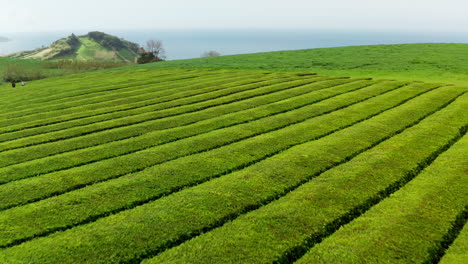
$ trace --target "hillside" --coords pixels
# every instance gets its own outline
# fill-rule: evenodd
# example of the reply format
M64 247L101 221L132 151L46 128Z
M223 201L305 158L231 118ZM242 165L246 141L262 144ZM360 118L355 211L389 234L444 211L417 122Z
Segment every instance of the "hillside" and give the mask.
M1 36L0 37L0 42L5 42L9 41L9 39L5 37Z
M136 57L138 57L138 53L139 45L101 32L91 32L86 35L80 36L76 36L73 34L70 36L56 41L49 46L31 51L24 51L8 55L8 57L14 58L27 59L47 60L64 59L91 60L106 60L119 61L134 62Z
M468 85L468 44L405 44L403 45L387 45L359 46L273 52L193 59L187 60L161 62L136 67L165 68L191 68L196 69L201 68L224 69L258 69L285 72L314 72L324 75L383 78L443 82Z
M285 56L280 61L274 52L265 67L277 66L276 70L146 69L119 70L73 75L36 81L17 89L1 86L0 119L0 263L344 263L452 263L466 259L468 229L464 227L467 216L468 104L468 86L455 86L438 83L313 75L306 55L294 70L309 69L305 72L281 72L279 67L294 65ZM154 64L146 67L162 67L185 63L194 69L197 62L218 62L217 67L233 67L232 56L200 60ZM241 55L237 67L254 68L253 61L243 60ZM335 65L343 65L345 58L340 56Z

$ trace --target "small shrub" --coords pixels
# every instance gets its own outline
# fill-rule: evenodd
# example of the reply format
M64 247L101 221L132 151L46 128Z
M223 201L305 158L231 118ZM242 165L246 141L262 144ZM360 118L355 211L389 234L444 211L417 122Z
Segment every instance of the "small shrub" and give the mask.
M201 56L202 57L214 57L221 56L221 54L219 52L215 51L211 50L213 51L208 51L203 53Z
M137 63L140 64L150 63L153 62L164 61L163 59L157 56L156 56L151 52L143 52L137 60Z

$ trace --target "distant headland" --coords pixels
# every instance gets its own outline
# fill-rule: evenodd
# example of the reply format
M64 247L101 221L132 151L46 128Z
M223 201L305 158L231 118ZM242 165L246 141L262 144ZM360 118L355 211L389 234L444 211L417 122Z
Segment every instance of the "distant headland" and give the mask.
M138 53L140 48L138 44L124 40L115 36L100 32L94 31L96 32L90 32L86 35L78 36L72 34L69 36L56 41L47 47L42 47L34 50L18 52L9 55L7 57L23 59L36 59L41 60L64 59L95 60L106 60L130 62L134 62L138 56Z

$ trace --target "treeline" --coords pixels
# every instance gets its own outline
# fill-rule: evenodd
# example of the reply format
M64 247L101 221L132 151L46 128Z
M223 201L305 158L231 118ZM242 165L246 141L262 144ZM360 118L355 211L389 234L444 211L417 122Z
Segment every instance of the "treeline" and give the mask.
M109 49L112 50L124 49L128 49L134 52L138 52L139 48L138 44L127 41L111 35L101 32L96 31L92 32L89 32L86 36L95 41L104 47Z
M131 65L131 63L118 61L112 61L90 60L56 60L54 61L49 61L44 63L43 66L44 68L53 69L57 69L75 71L79 72L82 71L89 71L96 70L107 69L125 66Z

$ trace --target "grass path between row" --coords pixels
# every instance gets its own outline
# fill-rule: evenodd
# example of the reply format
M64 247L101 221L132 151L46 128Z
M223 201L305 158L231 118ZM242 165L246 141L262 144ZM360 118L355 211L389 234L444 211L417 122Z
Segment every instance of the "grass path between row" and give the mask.
M460 226L464 225L463 229L461 230L459 234L453 242L453 244L446 243L445 245L450 246L440 260L439 264L463 264L468 262L468 226L466 223L468 217L465 217L464 222L460 220ZM466 170L465 173L466 175Z

